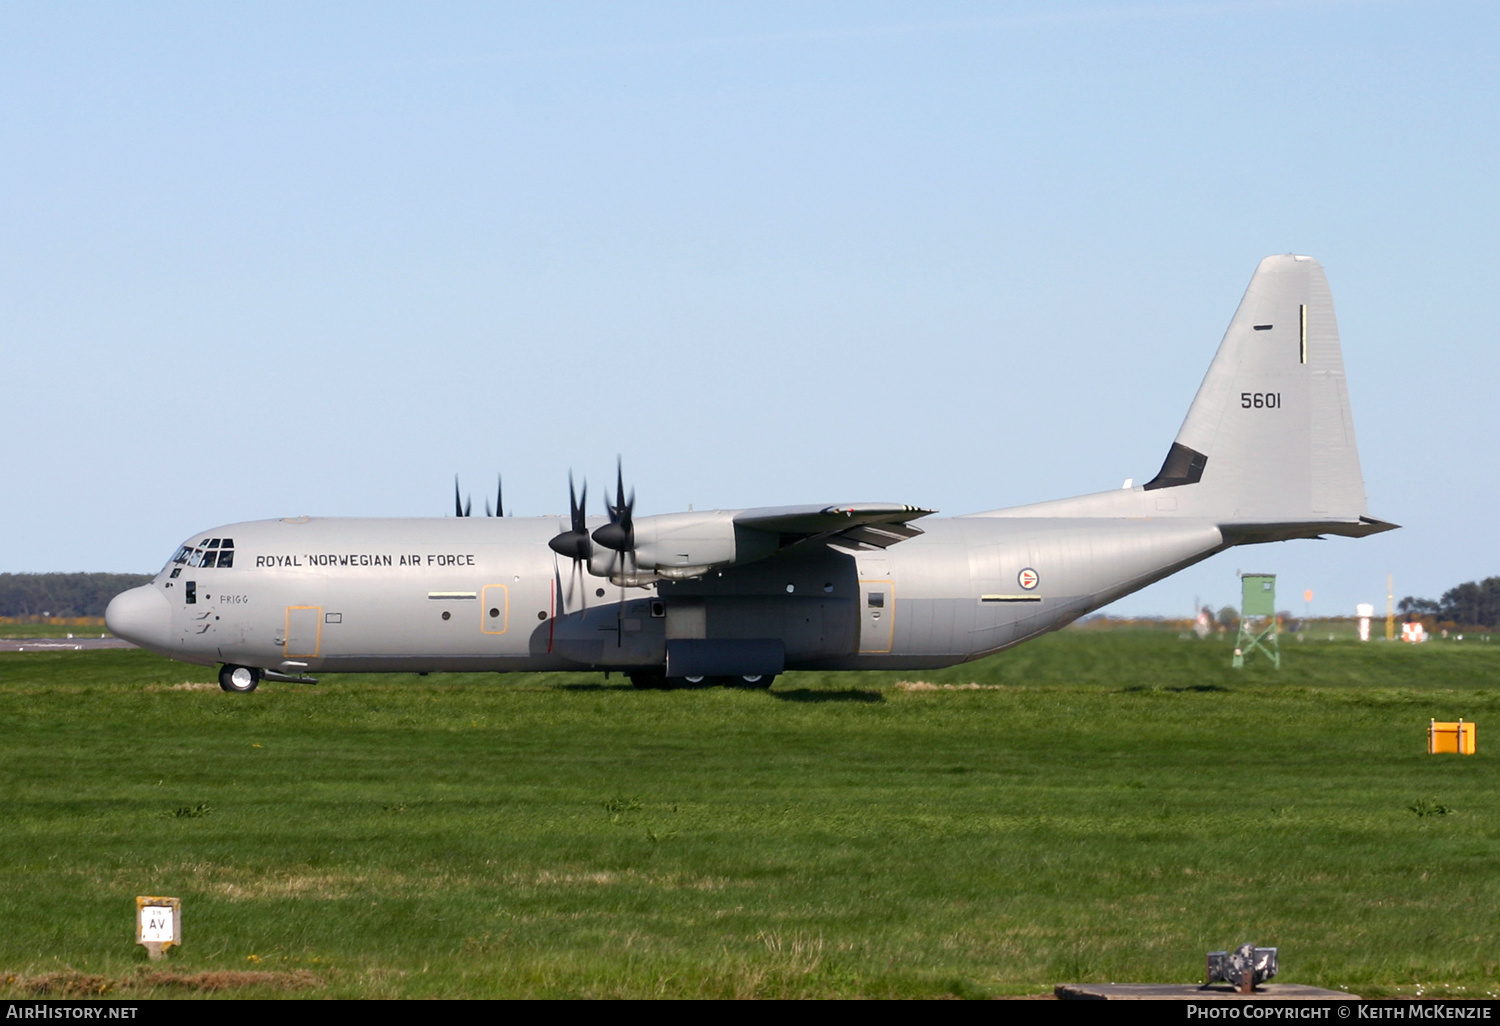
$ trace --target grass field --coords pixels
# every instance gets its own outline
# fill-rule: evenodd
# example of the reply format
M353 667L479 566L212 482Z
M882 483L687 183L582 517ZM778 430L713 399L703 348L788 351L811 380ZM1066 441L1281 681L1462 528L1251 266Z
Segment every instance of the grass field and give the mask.
M923 674L785 675L772 691L643 692L593 676L330 676L318 687L267 684L249 697L220 693L208 672L132 650L0 656L0 913L0 992L329 996L972 996L1046 993L1059 981L1193 981L1206 951L1248 941L1281 947L1282 979L1367 994L1500 995L1500 804L1488 727L1500 721L1500 645L1286 644L1286 668L1230 670L1227 645L1144 631L1065 631L973 665ZM132 937L135 894L183 898L185 947L149 970ZM1478 756L1426 756L1424 731L1430 717L1479 721Z

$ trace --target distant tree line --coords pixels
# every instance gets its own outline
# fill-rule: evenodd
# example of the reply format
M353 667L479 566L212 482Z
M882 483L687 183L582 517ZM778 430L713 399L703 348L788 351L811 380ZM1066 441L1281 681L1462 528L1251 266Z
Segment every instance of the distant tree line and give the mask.
M121 592L149 582L153 574L82 573L49 573L23 574L0 573L0 616L17 617L48 615L55 617L101 617L110 599Z
M1401 599L1397 608L1404 616L1415 617L1431 616L1435 621L1469 626L1500 627L1500 577L1490 577L1478 582L1466 582L1446 592L1437 600L1408 596Z

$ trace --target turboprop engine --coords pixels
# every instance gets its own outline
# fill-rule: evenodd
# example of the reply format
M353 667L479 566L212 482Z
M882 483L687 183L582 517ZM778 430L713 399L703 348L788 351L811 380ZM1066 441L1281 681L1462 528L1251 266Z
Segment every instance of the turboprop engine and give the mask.
M606 503L607 522L590 532L586 515L587 485L577 494L569 476L570 528L553 536L547 544L559 555L572 560L574 580L586 571L622 587L644 587L661 580L680 581L701 577L720 567L745 564L769 557L785 547L813 538L839 537L843 544L863 548L884 548L923 533L909 523L934 511L906 505L871 503L837 506L816 505L664 514L635 519L633 512L635 493L625 494L622 471L617 467L616 500Z
M714 511L662 514L632 520L628 537L614 521L594 532L595 545L589 559L589 573L628 586L640 586L659 580L683 580L702 576L716 567L757 560L771 555L779 548L777 535L735 525L733 512Z

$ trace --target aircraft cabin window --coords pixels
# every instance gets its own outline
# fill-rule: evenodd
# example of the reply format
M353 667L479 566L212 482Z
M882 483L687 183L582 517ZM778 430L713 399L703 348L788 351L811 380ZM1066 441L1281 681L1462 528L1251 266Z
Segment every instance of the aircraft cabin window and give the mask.
M232 549L220 550L218 564L220 568L232 567L234 553Z
M185 604L196 604L196 581L186 581L184 598Z
M873 592L867 594L867 603L870 608L883 608L884 604L884 594L880 592Z

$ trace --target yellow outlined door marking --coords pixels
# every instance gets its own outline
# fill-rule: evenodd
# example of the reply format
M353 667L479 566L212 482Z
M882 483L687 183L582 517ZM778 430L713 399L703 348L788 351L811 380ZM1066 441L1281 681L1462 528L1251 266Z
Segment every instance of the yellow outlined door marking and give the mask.
M486 585L482 590L481 629L484 634L500 635L506 632L508 624L508 586L502 584ZM499 615L491 615L493 611Z
M321 643L322 606L287 606L286 611L286 622L283 649L284 657L318 657ZM311 651L300 651L309 647L309 640L311 644Z

